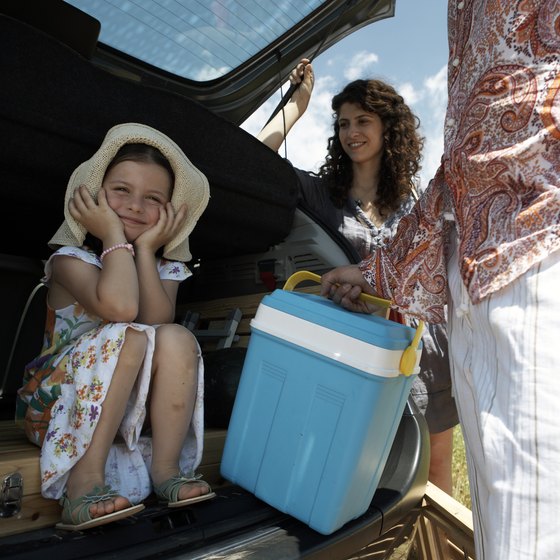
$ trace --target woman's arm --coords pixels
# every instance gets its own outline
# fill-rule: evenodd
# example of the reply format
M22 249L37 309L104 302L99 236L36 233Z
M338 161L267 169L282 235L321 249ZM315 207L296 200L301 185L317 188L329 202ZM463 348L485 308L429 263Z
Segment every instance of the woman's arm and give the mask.
M257 136L258 139L274 151L278 151L284 140L287 134L307 109L313 88L314 79L312 66L308 59L302 59L290 75L290 80L291 84L300 84L284 108L276 114L272 120L263 128Z

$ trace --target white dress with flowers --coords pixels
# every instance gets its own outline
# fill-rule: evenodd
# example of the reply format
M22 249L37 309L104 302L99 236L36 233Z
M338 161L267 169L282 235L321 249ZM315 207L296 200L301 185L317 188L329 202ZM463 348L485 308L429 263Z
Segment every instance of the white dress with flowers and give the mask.
M39 356L26 366L23 385L18 394L16 419L23 423L28 437L32 442L42 447L40 465L43 496L56 499L62 496L71 469L87 450L95 430L127 330L131 328L146 333L148 342L144 362L128 404L115 444L111 448L106 466L106 483L134 504L144 499L152 492L149 472L151 460L151 439L140 434L146 414L146 402L149 388L156 327L134 323L108 323L88 313L77 303L56 311L48 308L43 349ZM191 475L201 461L203 437L203 364L199 348L198 387L193 417L181 454L180 465L183 473ZM102 269L98 255L84 248L64 247L54 253L46 263L44 282L48 285L51 274L52 260L58 255L72 256ZM182 281L192 274L183 263L158 259L158 270L161 278Z

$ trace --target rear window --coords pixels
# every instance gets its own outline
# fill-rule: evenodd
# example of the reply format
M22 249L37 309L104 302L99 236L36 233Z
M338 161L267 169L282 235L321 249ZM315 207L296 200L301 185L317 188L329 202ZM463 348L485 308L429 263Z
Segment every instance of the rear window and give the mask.
M256 0L68 0L69 3L90 14L101 22L100 41L105 44L149 64L181 77L199 82L212 80L221 77L242 64L281 36L321 5L321 0L277 0L273 3Z

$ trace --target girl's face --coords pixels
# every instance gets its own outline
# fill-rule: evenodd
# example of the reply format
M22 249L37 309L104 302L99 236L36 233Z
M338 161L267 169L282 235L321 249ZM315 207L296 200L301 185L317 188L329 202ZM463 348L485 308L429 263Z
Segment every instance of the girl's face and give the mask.
M160 210L170 200L172 189L171 178L166 170L158 164L132 161L124 161L115 165L105 176L102 185L107 194L108 205L117 213L123 223L125 236L129 242L134 242L143 233L155 225L159 221Z
M352 103L344 103L340 108L338 116L339 134L339 139L343 150L350 158L354 164L361 164L370 162L380 164L383 152L384 145L383 136L383 124L380 118L376 113L365 111L360 105Z

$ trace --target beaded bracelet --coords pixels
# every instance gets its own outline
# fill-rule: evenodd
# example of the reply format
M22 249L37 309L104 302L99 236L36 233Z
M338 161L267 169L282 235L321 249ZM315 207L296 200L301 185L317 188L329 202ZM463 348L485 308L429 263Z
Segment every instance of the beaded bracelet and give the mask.
M132 255L134 258L135 254L135 253L133 245L129 243L120 243L106 249L102 252L100 256L100 260L103 261L104 257L108 254L115 250L120 249L125 249L129 251Z

